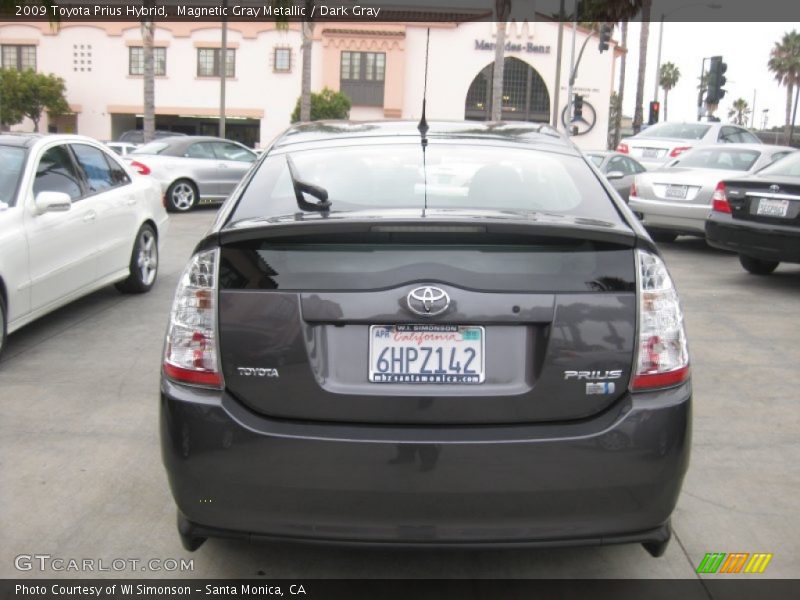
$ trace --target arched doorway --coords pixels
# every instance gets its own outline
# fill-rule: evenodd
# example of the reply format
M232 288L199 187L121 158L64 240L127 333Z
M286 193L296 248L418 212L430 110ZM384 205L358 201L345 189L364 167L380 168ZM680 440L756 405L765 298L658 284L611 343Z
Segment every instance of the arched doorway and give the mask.
M514 57L506 57L504 61L503 100L502 120L517 120L539 122L550 122L550 97L543 79L536 70L527 63ZM475 78L469 88L465 104L465 120L489 120L491 113L491 91L494 63L485 67Z

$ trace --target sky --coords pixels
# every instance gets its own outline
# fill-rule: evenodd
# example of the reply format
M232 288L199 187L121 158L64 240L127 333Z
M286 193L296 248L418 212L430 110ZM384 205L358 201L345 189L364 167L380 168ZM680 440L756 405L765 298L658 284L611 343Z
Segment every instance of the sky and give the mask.
M742 96L752 108L755 91L755 127L761 128L763 109L768 109L768 127L785 124L786 88L779 85L766 67L774 42L780 40L784 33L793 29L800 31L800 22L762 23L727 23L666 22L664 26L662 54L662 63L669 61L679 68L681 75L679 82L669 94L669 121L696 120L697 86L703 57L721 55L728 66L726 88L728 92L721 102L716 115L726 122L728 109L734 100ZM626 69L625 95L623 104L624 114L633 116L639 56L639 39L641 23L631 21L629 25L628 40L629 51ZM657 56L659 23L655 22L650 25L644 99L644 117L646 121L649 103L652 99ZM661 108L663 121L663 90L659 89ZM614 37L619 41L620 33L616 28ZM800 125L800 108L797 121Z

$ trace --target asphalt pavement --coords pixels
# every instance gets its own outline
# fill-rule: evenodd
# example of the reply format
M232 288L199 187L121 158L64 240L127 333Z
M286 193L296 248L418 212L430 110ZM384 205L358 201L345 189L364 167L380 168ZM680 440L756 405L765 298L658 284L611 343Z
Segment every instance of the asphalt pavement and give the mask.
M662 249L681 294L693 360L694 426L691 464L673 520L674 538L663 558L652 559L640 545L532 550L382 550L220 540L209 540L195 554L183 551L175 529L175 509L161 463L157 424L159 370L163 336L177 279L194 246L213 220L214 208L173 216L162 258L158 283L148 295L126 296L109 287L53 313L11 335L0 363L0 577L346 577L444 577L691 578L706 552L766 552L774 555L764 574L750 577L797 577L800 572L800 521L796 505L800 482L800 265L783 265L769 278L746 274L734 256L711 249L700 239L682 238ZM18 571L19 555L95 561L95 572L41 570L35 560L30 570ZM147 560L193 559L192 571L143 570ZM140 561L134 569L96 571L118 559Z

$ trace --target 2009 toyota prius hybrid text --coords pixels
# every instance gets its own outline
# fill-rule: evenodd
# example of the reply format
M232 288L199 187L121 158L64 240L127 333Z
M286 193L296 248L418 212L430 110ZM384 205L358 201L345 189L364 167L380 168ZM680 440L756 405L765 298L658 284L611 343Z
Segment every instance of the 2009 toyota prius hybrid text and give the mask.
M655 245L619 196L568 140L545 125L490 123L368 123L325 122L292 127L271 145L222 207L214 225L197 247L179 282L167 332L161 384L161 430L163 458L178 511L178 528L185 548L196 549L208 536L427 546L604 544L640 541L653 556L663 554L670 537L670 520L689 461L691 392L687 346L678 294Z

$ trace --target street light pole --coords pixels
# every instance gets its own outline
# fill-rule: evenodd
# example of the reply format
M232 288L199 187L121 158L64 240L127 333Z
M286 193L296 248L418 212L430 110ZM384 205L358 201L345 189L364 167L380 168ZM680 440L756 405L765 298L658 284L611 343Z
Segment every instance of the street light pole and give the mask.
M659 99L660 70L662 50L663 34L665 15L663 12L660 20L659 37L655 77L653 98L656 103Z
M714 2L708 3L699 3L695 2L678 7L671 11L661 14L660 22L658 47L653 98L657 102L659 98L659 87L661 60L662 51L663 33L665 17L675 13L686 8L701 6L712 9L717 9L722 8L720 4Z

